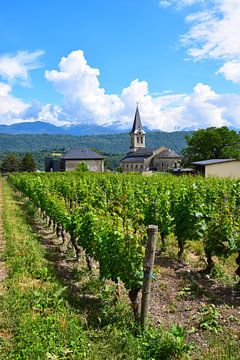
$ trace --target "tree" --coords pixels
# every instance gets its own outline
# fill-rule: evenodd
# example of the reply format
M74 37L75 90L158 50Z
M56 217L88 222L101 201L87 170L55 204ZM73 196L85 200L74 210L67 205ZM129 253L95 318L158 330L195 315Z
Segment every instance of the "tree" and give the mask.
M197 161L212 159L229 158L240 158L240 134L234 130L230 130L225 126L219 128L213 127L198 130L193 133L192 136L188 135L185 136L188 145L182 152L184 156L184 163L189 166L192 162Z
M19 162L15 154L14 153L6 155L1 164L1 172L6 173L11 172L15 172L19 171Z
M21 171L28 172L32 172L36 171L36 166L35 162L31 153L26 153L23 157L20 166Z
M80 162L77 166L75 170L77 170L75 171L82 173L80 172L85 172L89 171L88 165L84 162Z

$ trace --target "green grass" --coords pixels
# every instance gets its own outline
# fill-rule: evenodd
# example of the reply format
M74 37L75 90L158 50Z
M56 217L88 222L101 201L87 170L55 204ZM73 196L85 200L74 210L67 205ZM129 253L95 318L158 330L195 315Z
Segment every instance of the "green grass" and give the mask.
M18 203L7 183L4 181L4 214L3 218L4 236L7 244L5 257L9 275L5 281L5 290L0 296L1 309L0 314L0 359L10 359L19 360L29 359L34 360L55 359L102 359L106 360L123 359L135 360L164 359L176 359L185 358L191 347L185 343L185 331L180 327L174 326L170 331L150 328L142 335L138 326L134 323L130 307L123 300L116 303L114 296L114 289L113 285L100 282L96 276L86 276L85 269L73 271L73 278L81 282L81 297L73 294L71 288L55 272L54 264L46 260L46 254L44 249L41 245L39 236L32 231L27 214L33 215L32 208L30 213L26 211L26 206Z

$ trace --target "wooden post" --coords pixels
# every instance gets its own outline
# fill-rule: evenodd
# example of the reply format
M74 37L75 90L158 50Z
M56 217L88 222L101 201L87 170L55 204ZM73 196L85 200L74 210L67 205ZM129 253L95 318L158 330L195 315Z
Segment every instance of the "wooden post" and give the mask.
M145 330L147 319L149 305L150 301L151 283L152 275L152 271L154 263L156 246L156 243L158 231L158 226L154 225L149 225L147 229L148 239L145 255L144 262L144 276L142 293L141 310L141 326L143 331Z

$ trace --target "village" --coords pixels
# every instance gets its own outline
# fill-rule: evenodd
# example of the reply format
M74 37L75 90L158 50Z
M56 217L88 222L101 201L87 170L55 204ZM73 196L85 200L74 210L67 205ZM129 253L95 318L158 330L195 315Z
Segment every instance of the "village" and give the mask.
M123 173L128 173L135 172L149 175L156 172L164 173L169 172L175 175L197 174L205 177L218 176L216 177L236 178L240 177L240 159L225 158L223 159L210 159L192 162L192 168L186 168L181 165L183 156L170 149L163 146L153 149L146 146L147 139L147 135L143 127L138 106L137 106L130 135L130 150L125 157L120 160L119 167ZM89 171L98 172L104 172L104 157L91 149L81 148L71 150L64 155L58 154L54 157L49 157L45 158L45 172L68 171L73 171L82 163L86 164Z

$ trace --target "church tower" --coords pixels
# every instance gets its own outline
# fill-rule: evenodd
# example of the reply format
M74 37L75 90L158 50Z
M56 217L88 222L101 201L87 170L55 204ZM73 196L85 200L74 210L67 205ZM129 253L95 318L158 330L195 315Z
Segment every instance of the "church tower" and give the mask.
M136 109L133 125L130 134L130 138L131 142L130 151L133 152L139 149L140 148L145 148L145 134L146 134L143 129L141 120L139 112L138 105Z

